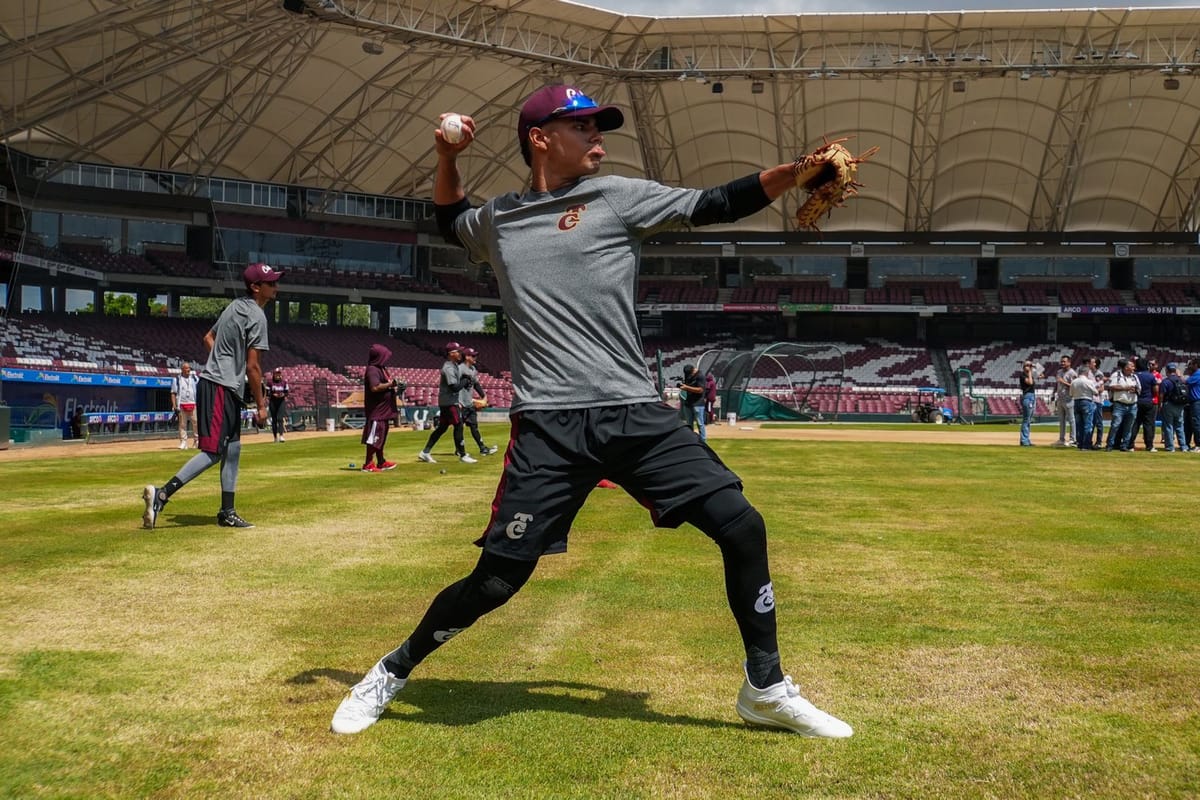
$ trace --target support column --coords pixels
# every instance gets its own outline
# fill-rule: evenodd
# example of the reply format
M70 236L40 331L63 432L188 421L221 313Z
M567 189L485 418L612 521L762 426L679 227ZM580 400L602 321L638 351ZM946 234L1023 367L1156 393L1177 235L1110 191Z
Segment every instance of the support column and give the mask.
M415 329L421 331L428 331L429 311L428 306L417 306L416 311Z
M54 311L54 298L53 287L44 285L40 287L41 309L43 313Z

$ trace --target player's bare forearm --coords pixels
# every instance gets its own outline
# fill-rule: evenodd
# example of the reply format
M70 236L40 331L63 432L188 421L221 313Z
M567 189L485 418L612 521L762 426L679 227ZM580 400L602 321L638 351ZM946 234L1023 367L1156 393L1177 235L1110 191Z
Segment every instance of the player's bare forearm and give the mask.
M215 332L211 330L205 334L203 341L207 351L211 352L215 344Z
M457 156L468 147L474 138L475 123L472 117L460 114L461 126L461 141L449 142L440 128L435 131L435 148L438 158L433 195L433 202L438 205L454 205L466 197L457 165Z
M456 161L456 155L445 155L439 154L433 194L433 202L438 205L453 205L464 199L466 195Z
M260 418L265 419L267 411L267 401L263 389L262 373L258 349L250 348L247 352L247 367L246 376L251 395L255 401Z
M793 163L788 163L764 170L759 175L760 182L767 197L773 201L798 185L807 181L819 174L821 169L820 165L808 167L806 171L798 173Z

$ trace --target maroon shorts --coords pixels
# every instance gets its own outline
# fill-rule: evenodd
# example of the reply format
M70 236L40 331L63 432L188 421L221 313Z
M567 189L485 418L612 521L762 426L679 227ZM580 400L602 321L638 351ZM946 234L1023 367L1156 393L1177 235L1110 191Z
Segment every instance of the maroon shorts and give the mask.
M237 393L229 388L202 378L197 384L196 424L198 447L201 451L212 454L223 454L229 442L240 440L242 403Z

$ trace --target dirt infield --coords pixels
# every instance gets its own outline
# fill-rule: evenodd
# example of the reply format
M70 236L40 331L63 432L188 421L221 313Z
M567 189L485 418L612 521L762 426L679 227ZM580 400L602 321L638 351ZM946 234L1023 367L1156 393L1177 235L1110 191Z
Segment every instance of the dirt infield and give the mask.
M1017 431L1014 425L984 430L967 426L929 426L913 425L911 430L877 429L844 426L833 423L817 423L788 427L750 423L731 426L717 423L708 427L709 436L715 440L736 439L788 439L806 441L922 443L932 444L1017 445ZM177 439L161 439L118 441L92 444L81 441L72 441L50 444L14 446L7 450L0 450L0 463L50 457L90 457L117 454L177 450ZM312 437L338 436L358 438L362 432L355 430L334 432L318 431L287 434L290 441ZM242 440L244 446L274 443L268 434L245 436ZM1035 442L1048 445L1054 440L1052 436L1034 431Z

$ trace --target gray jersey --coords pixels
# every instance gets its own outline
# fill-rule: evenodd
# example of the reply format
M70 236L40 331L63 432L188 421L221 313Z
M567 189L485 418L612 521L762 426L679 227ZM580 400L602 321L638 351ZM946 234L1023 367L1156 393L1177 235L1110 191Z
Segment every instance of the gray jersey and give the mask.
M486 393L478 380L478 372L477 368L464 362L459 367L461 377L469 377L470 383L460 390L458 400L458 404L465 407L472 405L475 394L477 391L480 397L485 396Z
M232 389L239 398L244 396L246 379L247 350L251 348L264 351L268 350L267 321L265 314L252 297L244 296L232 301L221 314L211 330L215 335L214 344L204 368L203 377L207 380Z
M458 216L454 229L473 261L490 264L496 274L507 321L514 396L513 411L621 405L662 400L647 370L635 312L635 290L643 240L660 231L684 226L702 194L700 190L667 187L650 181L610 176L585 180L552 192L509 193Z
M460 379L462 366L448 359L443 363L439 382L438 403L440 407L459 405Z

